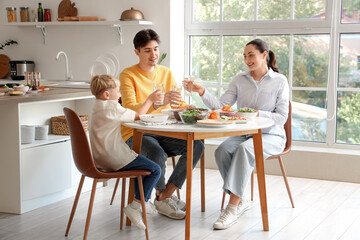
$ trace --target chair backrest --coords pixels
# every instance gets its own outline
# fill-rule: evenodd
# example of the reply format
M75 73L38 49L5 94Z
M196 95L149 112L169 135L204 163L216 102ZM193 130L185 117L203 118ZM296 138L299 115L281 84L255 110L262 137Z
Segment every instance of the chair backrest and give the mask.
M291 122L292 114L292 108L291 101L289 101L289 107L288 118L284 126L285 131L287 140L283 154L287 153L291 150L292 142L292 120Z
M63 110L66 118L68 127L69 129L71 142L73 159L77 168L83 175L94 178L98 177L100 171L96 167L92 155L91 150L87 136L80 119L76 112L70 109L65 107Z

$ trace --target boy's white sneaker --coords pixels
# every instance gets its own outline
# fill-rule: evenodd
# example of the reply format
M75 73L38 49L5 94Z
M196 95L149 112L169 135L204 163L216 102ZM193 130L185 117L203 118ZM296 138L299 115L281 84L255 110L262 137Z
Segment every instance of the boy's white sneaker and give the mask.
M215 229L221 230L226 229L233 225L233 224L237 223L237 218L238 220L237 214L235 214L231 213L228 209L225 209L225 210L221 212L220 216L214 224L213 227Z
M185 217L185 212L179 209L177 206L176 202L171 198L166 198L166 199L159 201L155 200L154 203L155 206L158 212L159 213L173 219L178 219L176 220L184 219Z
M187 210L186 209L186 203L183 201L179 199L178 198L176 195L172 195L171 198L176 204L178 208L179 209L183 211Z
M141 210L139 209L135 209L133 208L129 205L128 205L124 208L124 212L134 225L138 227L139 229L144 230L146 229L146 227L143 221L142 214Z

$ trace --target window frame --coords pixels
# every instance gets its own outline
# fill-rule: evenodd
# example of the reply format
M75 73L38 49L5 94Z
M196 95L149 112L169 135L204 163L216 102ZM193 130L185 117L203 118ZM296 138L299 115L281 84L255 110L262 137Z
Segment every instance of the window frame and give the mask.
M223 36L232 35L243 35L256 37L256 35L278 35L283 34L290 35L289 77L290 97L291 100L293 90L326 90L327 96L327 122L325 143L320 142L294 141L294 145L325 147L333 147L345 149L360 149L360 144L356 145L348 144L336 143L336 121L337 97L338 91L360 91L360 89L340 88L337 85L338 79L339 57L340 38L341 34L352 33L360 34L360 23L341 23L341 19L342 5L341 0L326 0L325 7L325 19L315 19L306 20L302 19L282 20L272 20L236 21L230 22L221 20L217 22L193 22L192 4L193 0L185 0L185 47L185 67L184 71L188 74L191 65L190 52L191 36L220 36L220 42L219 53L220 59L219 68L219 79L217 85L212 87L217 87L219 92L223 88L228 86L228 84L223 84L222 79L222 44ZM329 60L328 83L326 88L305 88L292 86L293 64L293 41L294 35L301 35L328 34L330 38L329 49L330 47ZM222 19L222 7L220 7L220 19ZM294 10L294 0L291 0L292 6ZM258 0L254 0L256 6ZM255 18L257 18L257 13L255 12ZM223 0L220 0L221 5ZM292 12L292 19L294 17ZM205 87L209 85L204 84Z

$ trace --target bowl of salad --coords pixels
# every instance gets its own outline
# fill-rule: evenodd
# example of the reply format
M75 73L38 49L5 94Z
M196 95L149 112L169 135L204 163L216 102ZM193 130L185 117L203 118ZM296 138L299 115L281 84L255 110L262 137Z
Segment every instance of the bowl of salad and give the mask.
M209 114L208 110L204 110L190 109L192 110L188 110L180 112L179 111L179 115L181 119L181 121L185 124L194 124L199 120L203 120L208 118Z
M237 110L239 116L248 120L254 120L255 117L257 117L258 113L255 109L249 108L242 108Z

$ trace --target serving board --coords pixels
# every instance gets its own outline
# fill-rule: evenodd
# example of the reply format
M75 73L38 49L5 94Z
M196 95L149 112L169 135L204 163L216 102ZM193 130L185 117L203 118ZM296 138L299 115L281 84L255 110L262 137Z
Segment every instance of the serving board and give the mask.
M9 63L10 59L7 55L1 54L0 55L0 78L4 78L8 75L9 71Z

